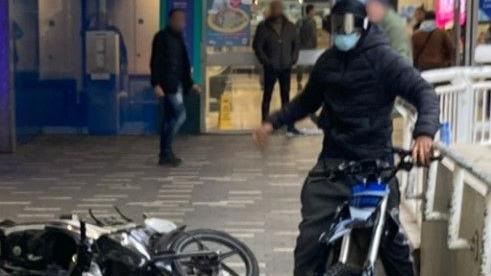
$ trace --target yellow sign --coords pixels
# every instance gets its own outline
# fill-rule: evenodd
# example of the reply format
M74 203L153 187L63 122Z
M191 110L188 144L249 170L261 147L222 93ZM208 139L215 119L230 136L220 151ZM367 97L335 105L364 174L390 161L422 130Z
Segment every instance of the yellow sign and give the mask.
M223 93L220 99L220 108L219 117L218 128L222 130L225 130L232 129L232 121L231 117L232 107L232 94L229 92L225 92L227 93Z

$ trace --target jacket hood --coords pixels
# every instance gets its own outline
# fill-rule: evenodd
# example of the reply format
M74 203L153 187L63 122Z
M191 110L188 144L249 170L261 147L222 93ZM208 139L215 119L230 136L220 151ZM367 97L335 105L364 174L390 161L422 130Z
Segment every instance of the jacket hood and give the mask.
M372 48L384 45L389 45L388 41L385 35L381 29L377 26L373 24L371 24L371 25L367 31L363 34L358 44L355 49L352 50L355 52L364 52Z

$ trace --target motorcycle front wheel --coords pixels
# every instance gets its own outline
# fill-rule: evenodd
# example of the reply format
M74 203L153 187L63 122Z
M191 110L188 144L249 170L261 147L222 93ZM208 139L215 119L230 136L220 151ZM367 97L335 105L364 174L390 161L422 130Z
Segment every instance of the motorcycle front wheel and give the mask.
M329 268L325 275L328 276L360 276L362 275L362 271L360 269L341 263L337 263Z
M214 230L202 229L182 233L172 244L172 249L176 254L180 254L192 252L207 251L217 252L218 260L207 259L206 257L198 257L176 260L173 265L173 272L180 276L191 275L222 276L259 276L259 267L256 258L250 249L242 242L226 233Z

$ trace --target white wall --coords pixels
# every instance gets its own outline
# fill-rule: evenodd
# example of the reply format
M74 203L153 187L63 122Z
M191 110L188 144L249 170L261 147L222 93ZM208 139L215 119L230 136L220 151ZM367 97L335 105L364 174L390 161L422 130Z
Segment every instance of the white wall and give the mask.
M108 19L121 30L127 48L130 74L145 75L151 74L149 67L152 41L154 35L159 29L160 17L159 19L160 0L108 0Z
M57 79L68 78L81 79L81 42L81 1L51 0L39 0L39 47L40 77L43 79Z

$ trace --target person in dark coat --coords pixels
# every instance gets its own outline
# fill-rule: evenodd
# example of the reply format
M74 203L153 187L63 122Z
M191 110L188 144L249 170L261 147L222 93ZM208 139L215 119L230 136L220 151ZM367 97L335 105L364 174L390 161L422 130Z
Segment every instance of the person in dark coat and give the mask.
M155 35L152 46L151 65L151 83L154 89L156 97L159 99L163 111L163 115L161 131L159 164L165 165L177 166L183 161L176 157L172 148L173 141L180 128L186 119L186 112L183 100L183 94L193 89L198 91L199 87L193 84L191 73L191 67L182 32L185 26L185 14L183 10L179 9L174 9L169 13L170 23L165 29L160 31Z
M433 138L439 127L439 100L431 85L423 79L417 71L390 47L382 31L375 25L368 22L364 5L357 0L341 0L336 3L332 10L331 32L335 47L324 52L315 65L304 91L284 107L267 118L265 123L252 134L257 145L264 146L273 130L301 119L323 106L320 122L325 137L318 162L305 182L301 195L302 209L302 221L299 226L300 233L298 237L295 252L294 275L299 276L323 275L325 268L325 254L322 246L318 241L322 232L327 230L331 223L330 219L338 206L348 199L350 192L348 185L337 179L319 176L327 173L330 169L339 167L340 162L367 159L378 159L394 162L392 154L388 151L391 147L392 122L391 115L396 97L400 96L415 106L418 112L418 117L414 130L413 158L423 164L429 164L432 153ZM382 244L380 256L388 276L414 275L410 252L407 241L398 221L399 190L397 183L391 183L391 194L389 200L390 217ZM334 23L346 24L347 20L352 20L351 24L341 26Z
M429 10L426 14L426 20L421 23L420 29L413 34L412 39L414 58L414 66L421 71L448 67L452 66L455 52L453 44L450 37L445 31L438 28L435 21L435 13Z
M300 50L312 50L317 48L317 24L315 20L315 8L313 4L308 4L305 9L305 17L297 22L297 26L299 34L300 42ZM297 66L297 79L298 91L301 91L303 89L302 84L304 72L309 71L311 66Z
M272 95L276 81L279 80L281 101L283 106L289 102L290 98L291 73L293 65L297 62L299 55L299 40L296 28L283 13L283 1L275 0L270 3L270 10L269 17L264 21L259 24L253 41L253 49L264 70L264 91L262 103L262 119L263 121L269 116L270 106ZM288 132L290 135L301 134L295 128L293 123L288 125Z
M413 14L414 19L414 23L413 30L415 32L419 30L422 22L425 20L426 15L426 11L424 5L420 5L414 12L414 16Z

